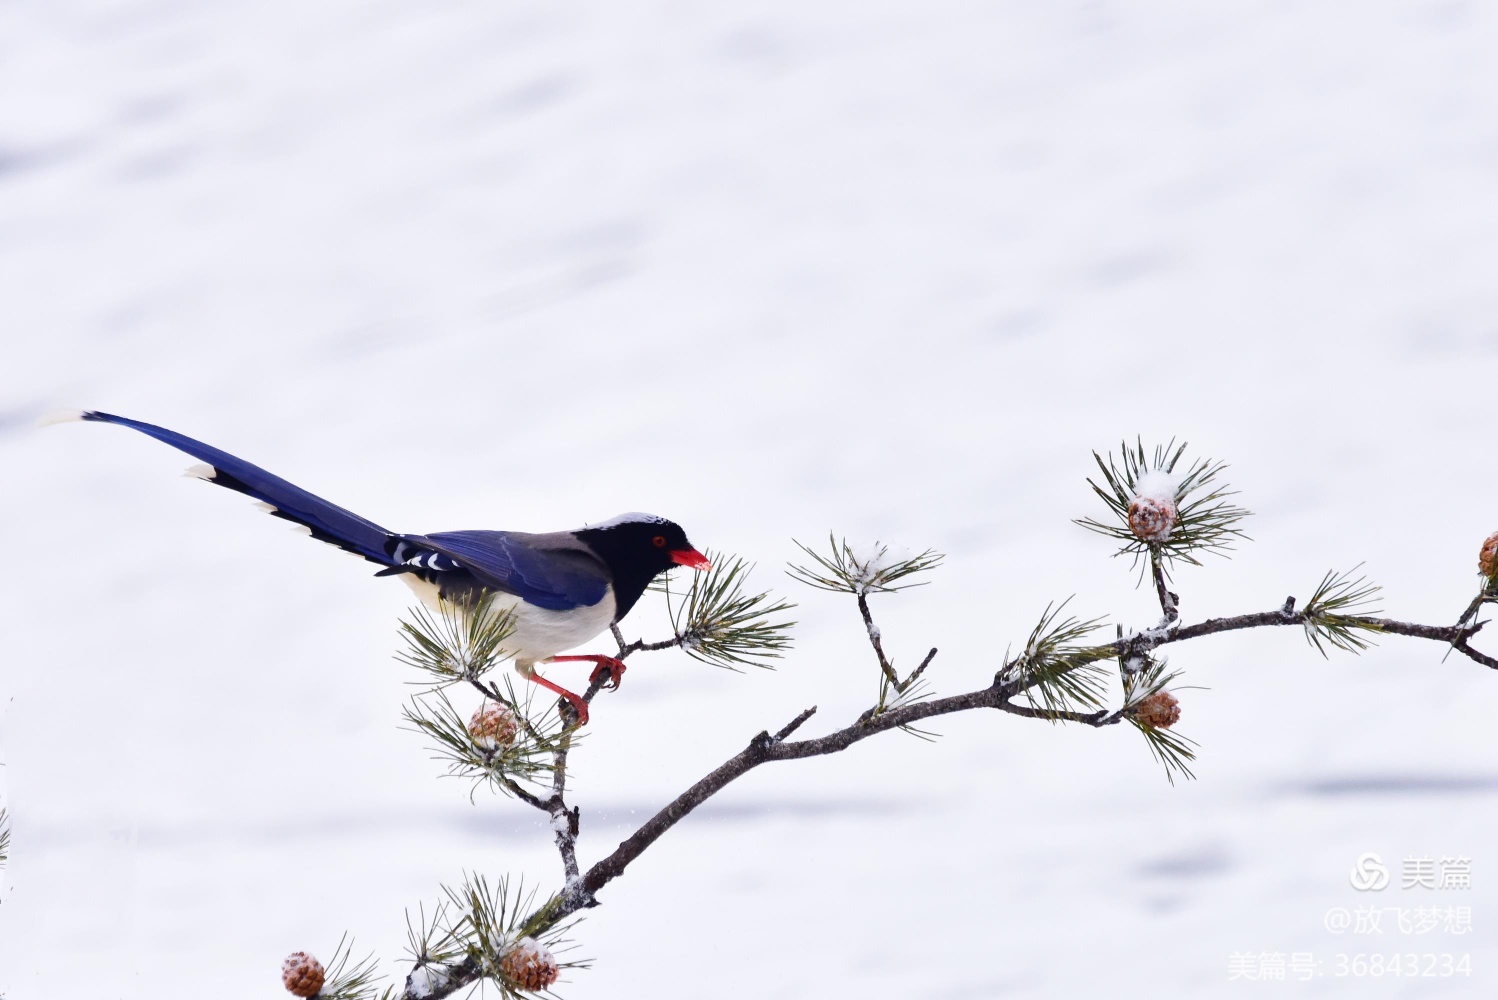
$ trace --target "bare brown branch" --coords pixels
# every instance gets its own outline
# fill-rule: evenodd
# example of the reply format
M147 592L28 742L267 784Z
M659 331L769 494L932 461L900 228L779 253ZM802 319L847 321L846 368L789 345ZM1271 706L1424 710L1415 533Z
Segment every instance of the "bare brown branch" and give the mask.
M899 688L899 679L891 664L885 655L882 645L882 634L873 621L866 593L860 591L857 595L857 604L864 623L867 634L875 653L881 670L892 686Z
M1179 596L1167 589L1160 558L1152 552L1150 559L1151 572L1158 599L1162 610L1162 625L1166 625L1176 622L1179 618Z

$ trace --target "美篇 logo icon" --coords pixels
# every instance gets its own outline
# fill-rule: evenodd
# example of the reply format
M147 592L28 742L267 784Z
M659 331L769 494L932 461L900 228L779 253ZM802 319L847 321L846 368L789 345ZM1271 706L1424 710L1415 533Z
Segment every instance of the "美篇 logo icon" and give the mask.
M1357 891L1379 891L1388 886L1390 879L1389 870L1382 862L1380 856L1374 852L1367 852L1359 856L1349 876L1350 885Z

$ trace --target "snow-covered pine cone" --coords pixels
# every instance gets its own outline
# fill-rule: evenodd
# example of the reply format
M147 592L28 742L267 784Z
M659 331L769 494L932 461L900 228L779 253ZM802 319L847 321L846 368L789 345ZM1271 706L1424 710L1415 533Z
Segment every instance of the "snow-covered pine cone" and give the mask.
M1498 576L1498 531L1486 538L1481 548L1479 559L1479 568L1481 573L1490 580Z
M472 715L468 727L469 733L478 745L487 749L503 749L513 744L519 731L519 721L509 708L498 702L486 699L483 705Z
M532 938L526 937L517 942L501 959L500 970L507 979L521 989L536 992L546 989L556 982L560 972L558 964L548 949Z
M316 996L324 985L325 975L323 966L313 957L307 953L298 951L285 958L282 967L283 984L288 991L297 997L310 998Z
M1127 511L1130 528L1134 535L1142 541L1151 542L1163 542L1169 537L1176 524L1177 511L1174 503L1167 499L1151 496L1137 496L1130 504Z
M1178 700L1169 691L1160 691L1141 700L1134 709L1134 717L1142 724L1153 728L1168 729L1180 719L1181 712Z

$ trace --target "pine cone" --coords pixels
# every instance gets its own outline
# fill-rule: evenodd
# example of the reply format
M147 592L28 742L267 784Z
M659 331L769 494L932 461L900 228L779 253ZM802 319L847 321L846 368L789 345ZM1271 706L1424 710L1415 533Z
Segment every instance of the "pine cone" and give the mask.
M323 987L325 979L323 966L311 955L300 951L292 954L285 959L282 966L283 983L288 991L297 997L310 998L316 996Z
M1491 580L1498 576L1498 531L1486 538L1480 551L1479 562L1479 567L1481 574Z
M560 972L559 966L549 950L532 938L526 937L517 942L501 959L500 970L505 977L519 988L527 991L538 992L547 988L556 982Z
M1176 524L1177 516L1176 506L1171 501L1155 497L1145 496L1138 496L1130 503L1127 513L1131 530L1140 540L1148 542L1163 542L1168 538Z
M472 715L468 728L469 733L478 745L487 749L499 749L506 748L513 744L520 728L517 718L509 708L498 702L486 699L483 705Z
M1151 728L1168 729L1180 719L1181 713L1178 699L1167 691L1160 691L1141 700L1134 709L1134 717L1142 724Z

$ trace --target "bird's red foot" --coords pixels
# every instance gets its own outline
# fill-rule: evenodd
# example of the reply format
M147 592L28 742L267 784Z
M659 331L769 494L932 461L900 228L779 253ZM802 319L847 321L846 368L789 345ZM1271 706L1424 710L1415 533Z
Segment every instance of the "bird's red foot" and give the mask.
M601 675L607 673L610 682L609 686L611 690L617 689L620 685L626 666L622 661L613 657L598 655L566 655L549 657L550 662L577 661L585 661L592 662L598 665L590 676L590 684L596 683Z
M587 724L589 717L588 703L579 695L549 681L533 671L522 675L529 680L559 695L570 703L577 715L577 725L581 726Z

